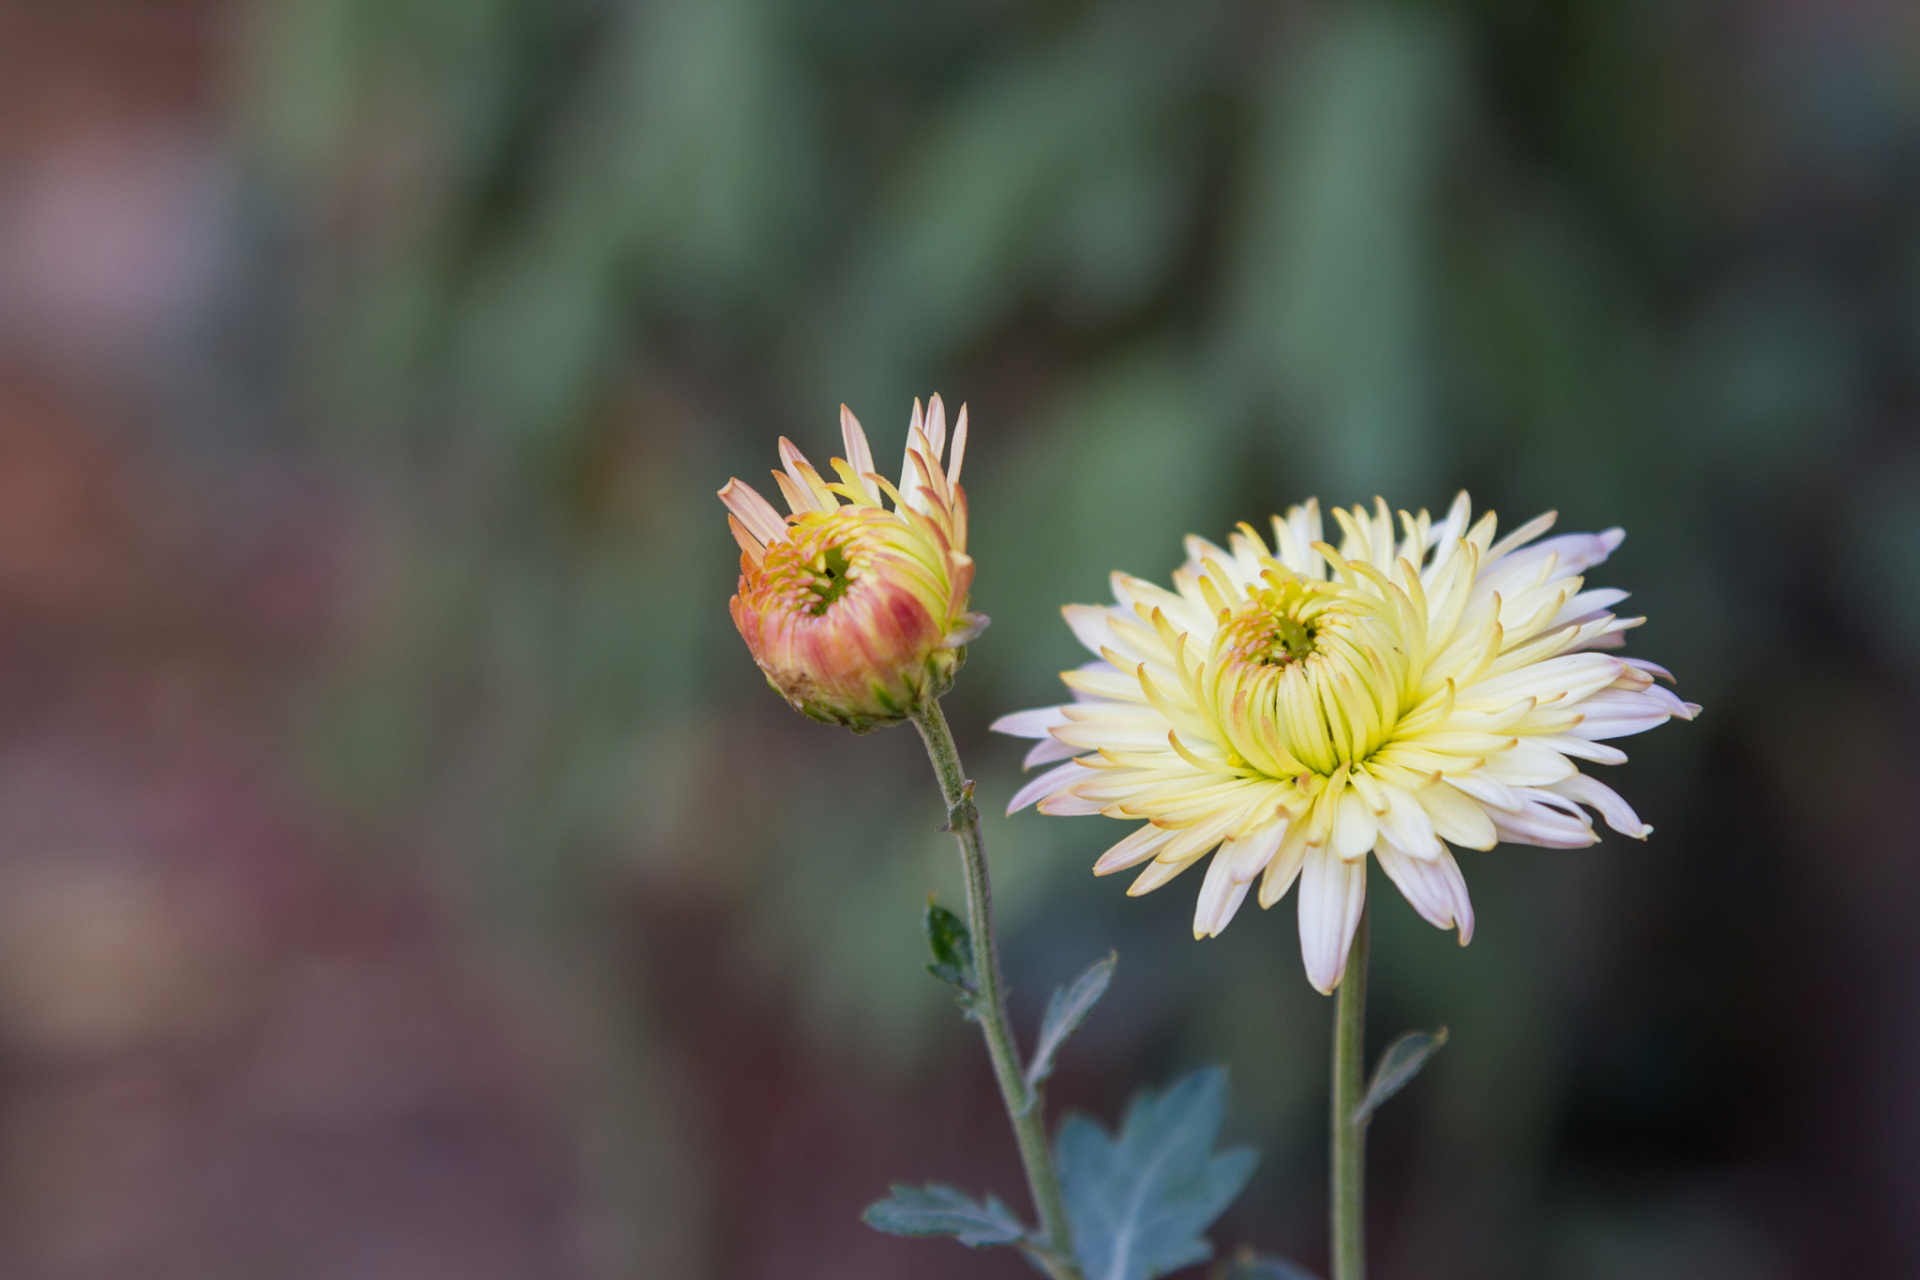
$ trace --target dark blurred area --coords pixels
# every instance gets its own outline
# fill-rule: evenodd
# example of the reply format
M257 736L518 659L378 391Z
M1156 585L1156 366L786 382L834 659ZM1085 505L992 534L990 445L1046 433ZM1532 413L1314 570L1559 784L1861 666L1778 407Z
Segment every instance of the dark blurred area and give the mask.
M1373 1128L1373 1252L1382 1280L1871 1280L1920 1272L1920 13L1909 0L1463 0L1406 4L958 0L6 0L0 16L0 1275L28 1280L1017 1277L1018 1258L875 1235L856 1216L892 1180L939 1179L1025 1203L983 1051L923 966L917 914L930 888L957 902L958 872L919 745L904 729L859 738L802 721L764 687L726 617L737 557L714 492L731 474L762 480L782 433L823 462L844 399L891 458L916 393L970 402L976 604L994 617L948 705L989 809L1012 794L1021 746L985 734L996 713L1053 700L1076 650L1056 606L1103 598L1109 569L1164 576L1187 530L1216 535L1308 496L1441 509L1461 485L1513 522L1556 507L1566 528L1631 532L1594 583L1634 589L1636 653L1670 665L1705 716L1635 740L1612 781L1658 829L1650 842L1464 855L1480 930L1465 952L1381 894L1371 1034L1447 1023L1451 1046ZM1137 901L1086 871L1120 824L1027 815L988 822L1016 1011L1030 1031L1048 989L1117 946L1115 988L1065 1054L1053 1102L1114 1116L1133 1087L1216 1058L1235 1072L1229 1138L1263 1148L1261 1172L1214 1236L1323 1264L1326 1002L1301 975L1291 898L1203 945L1188 930L1196 880Z

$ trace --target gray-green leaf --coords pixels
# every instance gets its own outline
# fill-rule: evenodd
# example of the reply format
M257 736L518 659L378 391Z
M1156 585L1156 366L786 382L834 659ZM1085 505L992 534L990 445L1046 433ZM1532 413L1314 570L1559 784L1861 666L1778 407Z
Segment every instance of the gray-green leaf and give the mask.
M1208 1068L1183 1077L1158 1095L1142 1090L1131 1104L1117 1141L1097 1123L1081 1115L1068 1116L1056 1140L1057 1161L1074 1236L1075 1253L1086 1280L1146 1280L1207 1259L1212 1249L1201 1233L1221 1214L1245 1185L1259 1157L1244 1147L1214 1154L1228 1096L1227 1074L1223 1068Z
M923 921L924 929L933 961L927 968L934 976L958 989L963 1007L968 1005L971 997L977 990L977 975L974 967L971 936L968 927L959 916L943 907L929 896Z
M1039 1038L1027 1075L1027 1083L1030 1096L1037 1085L1052 1074L1056 1054L1061 1045L1081 1024L1108 987L1117 962L1117 952L1110 952L1108 956L1094 963L1069 985L1054 991L1044 1015Z
M895 1183L890 1197L866 1208L861 1218L870 1226L885 1233L904 1236L947 1235L970 1247L1013 1243L1026 1237L1026 1228L998 1199L991 1196L979 1202L951 1187L930 1183L922 1189Z
M1372 1114L1411 1081L1431 1057L1447 1042L1448 1030L1443 1026L1433 1033L1411 1032L1396 1039L1383 1054L1363 1099L1354 1110L1350 1123L1361 1125L1369 1122Z

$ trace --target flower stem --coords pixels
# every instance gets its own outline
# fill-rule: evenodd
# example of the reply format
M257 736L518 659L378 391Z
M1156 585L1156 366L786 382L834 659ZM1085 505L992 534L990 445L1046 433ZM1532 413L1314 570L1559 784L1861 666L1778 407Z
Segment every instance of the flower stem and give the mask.
M1029 1087L1007 1013L993 920L989 876L971 782L966 779L948 724L937 702L929 700L911 716L922 735L948 807L949 824L959 846L965 875L969 925L977 987L972 1004L973 1015L981 1026L1003 1101L1010 1117L1033 1200L1040 1219L1042 1240L1027 1250L1055 1280L1081 1280L1073 1259L1072 1238L1060 1185L1047 1142L1042 1101L1038 1089Z
M1365 1124L1355 1124L1352 1117L1362 1100L1364 1085L1364 1033L1369 941L1370 903L1363 908L1351 946L1343 979L1336 992L1332 1063L1330 1132L1331 1154L1330 1195L1331 1238L1331 1280L1365 1280L1364 1202Z

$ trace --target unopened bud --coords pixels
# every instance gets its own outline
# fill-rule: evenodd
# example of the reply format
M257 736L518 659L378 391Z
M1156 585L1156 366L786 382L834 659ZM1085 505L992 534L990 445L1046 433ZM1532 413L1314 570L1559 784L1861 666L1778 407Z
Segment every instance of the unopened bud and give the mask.
M861 732L901 720L948 689L965 655L965 644L985 628L988 619L967 609L974 564L966 554L967 508L959 477L967 433L967 409L961 408L948 451L944 406L936 395L924 411L916 400L898 488L875 473L866 436L851 412L841 408L846 457L833 459L834 481L825 480L787 439L780 442L783 469L773 475L792 513L784 518L756 490L734 478L720 493L742 553L740 582L730 604L733 619L769 683L803 714Z

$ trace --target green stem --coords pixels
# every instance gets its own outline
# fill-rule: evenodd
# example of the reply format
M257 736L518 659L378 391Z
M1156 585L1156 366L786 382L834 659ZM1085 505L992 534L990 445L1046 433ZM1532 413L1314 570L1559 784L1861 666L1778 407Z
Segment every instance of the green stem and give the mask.
M1366 1125L1352 1120L1362 1100L1364 1085L1364 1033L1369 941L1370 904L1363 909L1352 943L1343 979L1336 992L1332 1062L1330 1215L1331 1219L1331 1280L1365 1280L1364 1193Z
M1028 1252L1057 1280L1081 1280L1073 1260L1072 1238L1060 1185L1047 1142L1042 1101L1037 1088L1030 1090L1007 1012L993 920L989 876L971 782L966 779L949 727L937 702L930 701L911 716L924 739L948 808L949 824L958 842L964 870L974 966L979 986L972 1009L982 1029L1002 1097L1011 1121L1044 1239Z

